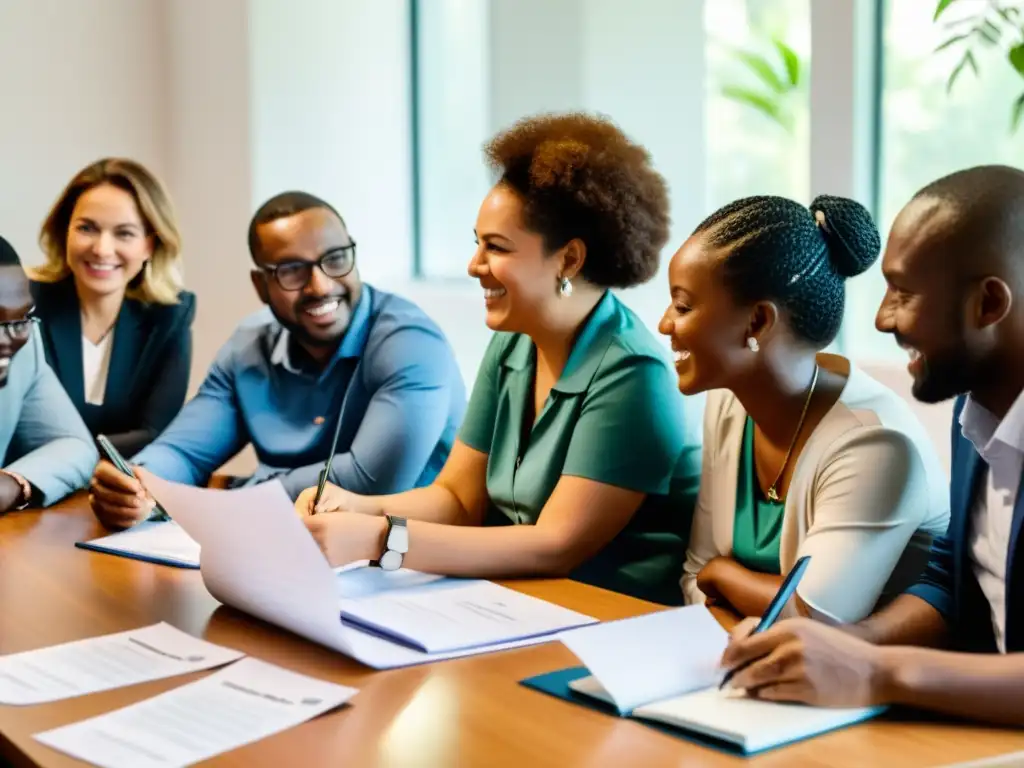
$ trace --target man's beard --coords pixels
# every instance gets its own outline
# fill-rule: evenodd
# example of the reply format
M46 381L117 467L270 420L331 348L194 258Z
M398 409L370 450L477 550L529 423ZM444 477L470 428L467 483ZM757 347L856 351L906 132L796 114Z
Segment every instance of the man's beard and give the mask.
M270 311L281 326L287 330L293 339L304 346L311 347L329 348L338 345L348 329L347 325L340 333L331 337L322 337L311 334L301 322L284 317L274 308L273 304L268 304ZM351 314L351 309L348 305L348 296L343 296L336 297L340 304L348 308ZM294 309L296 314L303 312L306 304L301 304Z
M971 391L978 375L977 369L980 363L962 341L939 352L923 356L921 373L913 380L912 393L915 399L923 403L934 404L953 398Z

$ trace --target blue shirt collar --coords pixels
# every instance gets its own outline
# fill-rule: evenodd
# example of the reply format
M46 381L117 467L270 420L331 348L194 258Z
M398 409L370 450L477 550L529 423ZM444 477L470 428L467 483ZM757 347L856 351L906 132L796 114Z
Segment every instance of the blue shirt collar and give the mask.
M341 358L358 358L363 355L369 334L372 299L372 289L364 282L359 300L354 308L349 326L338 348L325 367L321 375L327 374ZM290 348L290 333L285 327L280 327L278 337L271 351L270 360L271 364L281 366L291 373L300 374L304 373L291 361Z

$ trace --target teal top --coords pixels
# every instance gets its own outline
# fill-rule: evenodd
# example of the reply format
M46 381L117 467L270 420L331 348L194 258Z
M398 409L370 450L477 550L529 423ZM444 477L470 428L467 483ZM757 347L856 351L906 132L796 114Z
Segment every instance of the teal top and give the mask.
M683 603L678 581L685 556L699 476L700 446L685 444L682 399L665 351L635 315L610 292L606 292L582 327L565 366L534 424L526 424L535 376L536 352L532 340L523 334L494 333L481 364L459 436L466 445L488 454L487 471L488 509L484 525L535 524L561 475L576 476L648 494L624 530L602 551L575 571L572 578L667 605Z
M754 427L752 419L748 416L745 424L738 479L733 538L733 557L746 568L763 573L780 575L780 543L785 502L771 502L766 498L757 481L754 457Z

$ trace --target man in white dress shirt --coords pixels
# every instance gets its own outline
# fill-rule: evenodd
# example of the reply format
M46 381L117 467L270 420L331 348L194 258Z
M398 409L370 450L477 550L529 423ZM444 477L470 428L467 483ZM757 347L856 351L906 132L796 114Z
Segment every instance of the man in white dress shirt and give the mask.
M951 521L946 536L934 542L930 563L918 584L877 614L856 625L829 627L806 620L785 621L760 634L749 636L750 624L738 626L722 664L738 670L732 684L762 698L838 706L901 704L997 723L1024 725L1024 494L1020 493L1024 451L1024 172L1009 167L983 166L955 173L924 187L903 210L894 223L882 265L889 286L876 320L878 330L892 334L909 355L914 397L928 403L958 397L952 429Z

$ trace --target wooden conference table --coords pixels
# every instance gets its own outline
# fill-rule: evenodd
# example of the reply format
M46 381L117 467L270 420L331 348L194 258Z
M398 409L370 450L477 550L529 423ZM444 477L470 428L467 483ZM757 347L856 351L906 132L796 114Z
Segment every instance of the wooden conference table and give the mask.
M0 655L142 626L163 620L196 635L295 671L359 688L352 705L210 761L217 766L580 766L825 766L936 766L1024 750L1024 733L957 724L871 722L745 760L534 692L518 684L519 679L579 663L558 643L405 669L375 673L340 655L220 605L205 590L198 571L174 569L75 549L72 543L102 534L81 496L47 512L15 512L0 518ZM0 756L16 766L71 766L79 763L33 741L32 734L131 704L209 673L191 675L39 706L0 708ZM651 604L565 580L510 582L508 586L605 620L636 616L658 608Z

